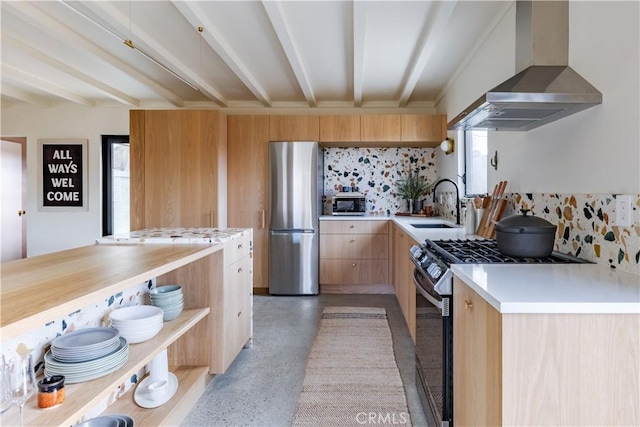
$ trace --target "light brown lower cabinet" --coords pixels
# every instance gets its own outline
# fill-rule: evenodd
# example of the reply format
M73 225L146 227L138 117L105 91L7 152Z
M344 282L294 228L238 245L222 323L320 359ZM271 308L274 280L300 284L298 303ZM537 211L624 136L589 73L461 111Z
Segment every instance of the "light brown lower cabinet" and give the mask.
M640 317L635 314L501 314L456 276L453 287L454 339L454 418L456 426L623 426L640 425Z
M347 220L320 220L320 264L319 279L321 285L359 285L361 290L366 291L367 285L389 285L389 238L387 221Z
M384 284L388 282L388 269L386 260L358 259L325 259L321 260L320 275L320 280L321 284L365 285L371 284Z
M223 294L217 296L226 304L218 309L219 313L214 313L214 322L224 326L224 328L215 328L216 333L221 335L216 342L224 344L218 350L212 368L217 373L224 373L242 349L252 337L252 262L250 248L251 236L247 235L240 239L233 240L225 244L224 261L224 279L223 286L218 288Z
M416 290L412 279L414 266L410 259L410 249L412 245L416 244L412 237L402 230L402 228L394 224L392 226L392 258L391 262L393 274L393 283L397 298L403 314L411 335L415 344L415 339L416 325L415 321L416 305Z

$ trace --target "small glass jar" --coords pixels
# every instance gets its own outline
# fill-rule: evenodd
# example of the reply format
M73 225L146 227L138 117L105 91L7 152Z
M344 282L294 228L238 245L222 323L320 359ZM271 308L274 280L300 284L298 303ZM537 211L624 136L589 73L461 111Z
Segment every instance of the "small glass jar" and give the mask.
M44 409L56 406L62 403L65 398L65 392L64 385L65 377L60 375L45 377L40 381L38 383L38 407Z

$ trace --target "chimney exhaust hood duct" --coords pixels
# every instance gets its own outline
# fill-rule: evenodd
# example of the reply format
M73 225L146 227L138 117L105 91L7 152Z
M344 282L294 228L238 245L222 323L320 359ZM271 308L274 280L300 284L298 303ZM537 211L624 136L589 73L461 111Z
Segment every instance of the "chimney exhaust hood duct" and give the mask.
M554 1L516 0L516 75L486 93L448 123L448 130L470 129L472 128L511 131L527 131L598 104L602 104L602 94L576 72L568 66L569 4L568 0Z

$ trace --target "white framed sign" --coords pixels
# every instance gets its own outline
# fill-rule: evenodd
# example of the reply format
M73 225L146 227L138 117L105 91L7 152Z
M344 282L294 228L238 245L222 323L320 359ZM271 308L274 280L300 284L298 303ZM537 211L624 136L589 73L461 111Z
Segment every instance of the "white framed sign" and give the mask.
M39 139L38 144L39 167L38 172L38 195L39 199L38 206L38 211L55 211L88 210L88 185L87 176L88 140L82 139Z

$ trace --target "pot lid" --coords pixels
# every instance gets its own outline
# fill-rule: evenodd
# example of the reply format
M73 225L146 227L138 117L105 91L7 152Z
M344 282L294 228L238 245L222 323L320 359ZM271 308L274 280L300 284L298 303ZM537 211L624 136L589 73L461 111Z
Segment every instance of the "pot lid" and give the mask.
M496 223L496 229L500 231L516 233L555 233L557 226L542 218L526 214L531 210L527 209L521 209L522 214L518 214L507 217Z

